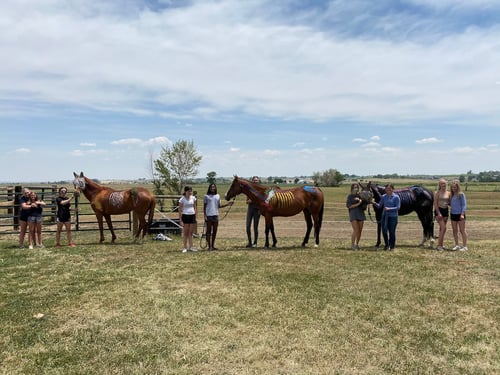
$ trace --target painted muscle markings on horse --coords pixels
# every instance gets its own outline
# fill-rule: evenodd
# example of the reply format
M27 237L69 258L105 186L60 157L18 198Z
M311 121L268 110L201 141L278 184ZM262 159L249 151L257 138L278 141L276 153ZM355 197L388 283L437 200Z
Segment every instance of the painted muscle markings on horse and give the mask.
M284 208L288 207L292 205L294 201L294 196L292 192L290 191L286 191L282 192L277 190L269 202L272 207L283 208Z
M124 192L122 191L115 191L117 192L112 192L109 197L109 201L110 205L117 208L123 206L124 202Z

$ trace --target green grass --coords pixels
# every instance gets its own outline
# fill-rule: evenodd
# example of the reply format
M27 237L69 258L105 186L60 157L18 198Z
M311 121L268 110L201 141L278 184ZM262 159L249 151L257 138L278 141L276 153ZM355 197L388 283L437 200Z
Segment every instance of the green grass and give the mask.
M221 251L182 254L180 237L171 242L148 241L143 245L129 245L122 235L117 245L96 245L97 233L76 233L78 248L55 250L49 238L46 249L21 251L13 248L14 241L0 241L0 365L1 372L7 374L184 374L339 373L490 374L499 372L499 280L498 241L477 240L470 252L437 252L413 247L412 241L401 240L395 253L369 250L356 252L345 251L345 240L323 239L320 249L295 247L300 238L280 239L279 250L243 249L238 240L223 238L217 241Z

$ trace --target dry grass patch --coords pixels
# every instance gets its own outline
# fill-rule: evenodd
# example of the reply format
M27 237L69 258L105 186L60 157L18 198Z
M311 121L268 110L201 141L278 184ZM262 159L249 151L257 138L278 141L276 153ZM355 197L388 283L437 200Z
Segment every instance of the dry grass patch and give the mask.
M96 233L77 234L79 246L73 250L49 247L43 251L19 251L6 241L0 242L1 318L0 358L3 373L107 373L112 374L177 373L181 374L334 373L370 374L389 373L432 373L447 374L494 373L500 371L498 351L498 313L499 281L498 241L475 239L470 252L439 252L413 247L416 242L406 235L402 224L397 252L377 252L372 248L357 252L347 251L348 237L336 240L324 236L320 249L297 247L302 239L281 237L278 250L244 249L235 238L222 236L218 241L219 252L180 253L181 241L178 236L171 242L148 242L143 245L129 245L122 236L117 245L95 245ZM373 236L367 232L366 243L371 243ZM35 318L36 313L44 313L44 318Z

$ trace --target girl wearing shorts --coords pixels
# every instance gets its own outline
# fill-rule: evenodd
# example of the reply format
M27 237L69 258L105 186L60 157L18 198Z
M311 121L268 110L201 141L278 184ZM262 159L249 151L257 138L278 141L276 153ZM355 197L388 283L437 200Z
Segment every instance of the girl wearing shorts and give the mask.
M183 196L179 200L179 222L183 229L183 248L182 252L185 253L189 250L189 251L196 252L197 251L193 244L193 236L196 223L196 197L193 195L191 186L185 186Z
M450 193L447 189L447 183L445 179L440 179L438 185L438 189L434 195L434 204L435 216L438 222L439 226L439 233L437 250L440 251L444 250L443 241L444 243L444 236L446 232L446 227L449 215Z
M30 199L28 203L31 207L30 212L28 217L29 235L29 249L33 249L36 244L39 248L43 248L44 246L42 242L42 214L43 208L46 205L44 201L39 199L35 192L30 192Z
M455 251L459 250L464 251L468 250L467 246L466 217L465 213L466 211L466 198L464 193L460 189L460 185L458 180L456 180L451 183L450 191L451 189L450 210L450 218L452 226L455 245L453 249ZM462 238L462 246L459 246L458 235L459 230Z
M68 247L75 247L75 246L72 240L71 228L71 224L70 203L73 198L73 194L70 198L66 196L67 192L67 187L59 187L59 195L56 199L57 209L57 214L56 221L57 219L56 238L56 247L60 247L60 238L63 225L66 231L68 243Z

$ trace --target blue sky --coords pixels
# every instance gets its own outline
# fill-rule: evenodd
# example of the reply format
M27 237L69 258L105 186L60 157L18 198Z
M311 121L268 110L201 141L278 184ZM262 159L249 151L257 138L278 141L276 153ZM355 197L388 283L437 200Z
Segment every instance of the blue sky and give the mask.
M3 0L0 4L0 127L1 182L71 180L73 170L98 179L151 178L149 157L157 158L161 148L181 139L192 140L203 158L198 177L214 170L218 176L301 176L333 168L347 174L368 175L383 173L414 174L452 174L500 169L500 2L491 0L403 0L261 1L257 0L185 1Z

